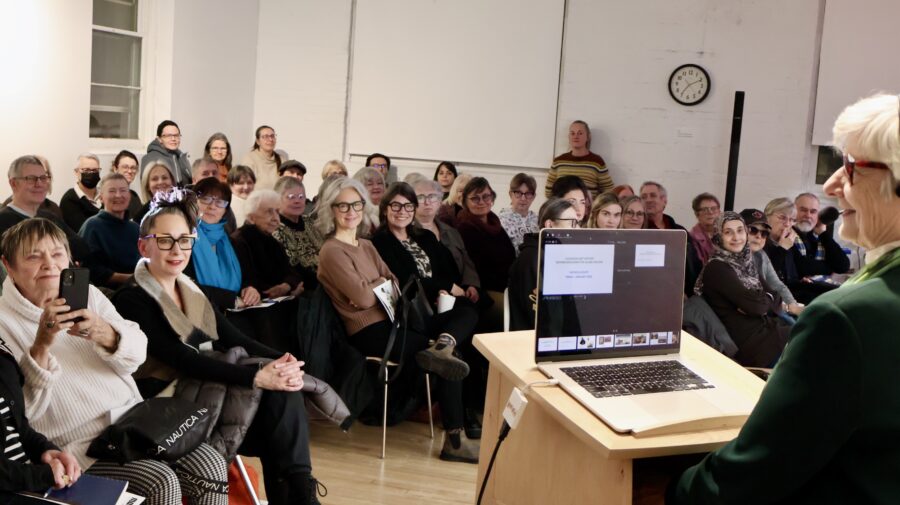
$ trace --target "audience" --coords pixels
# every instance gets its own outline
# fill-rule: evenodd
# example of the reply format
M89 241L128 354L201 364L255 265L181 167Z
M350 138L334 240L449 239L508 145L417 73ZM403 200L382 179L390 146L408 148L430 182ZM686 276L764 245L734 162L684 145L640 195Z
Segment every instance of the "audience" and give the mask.
M509 279L509 331L530 330L535 328L536 314L535 309L538 272L538 242L539 238L537 233L530 233L525 235L517 257L510 270ZM552 198L541 205L539 219L541 228L577 228L579 223L573 204L567 200Z
M675 222L674 218L664 213L667 205L667 190L660 184L653 181L647 181L642 184L640 188L640 196L644 205L646 224L646 228L651 229L680 229L684 230L685 228Z
M756 209L745 209L739 214L747 225L748 240L757 268L764 283L779 295L785 305L785 311L794 316L799 315L805 307L798 303L789 289L778 277L768 257L763 250L768 240L771 230L764 213Z
M623 209L623 217L622 224L624 229L642 229L646 227L646 217L642 200L639 196L634 195L622 198L620 201Z
M154 195L158 192L167 192L174 187L172 172L168 165L161 163L156 163L142 171L141 187L143 198L145 203L135 216L131 217L134 221L139 223L145 214L149 211L151 202Z
M110 425L109 414L111 410L138 403L142 398L132 375L145 360L147 344L142 321L135 323L130 314L123 318L98 288L90 287L87 309L71 311L59 296L60 274L70 263L68 244L63 231L45 219L28 219L10 229L3 237L0 249L8 274L0 298L0 330L22 368L26 414L36 429L73 456L86 473L127 480L131 491L147 498L146 504L169 505L180 503L183 494L190 504L227 505L226 461L211 447L204 444L170 466L158 460L141 459L125 463L96 460L86 455L89 444ZM201 489L192 484L197 477L218 484L219 491ZM188 346L179 343L187 352L194 353ZM176 467L187 472L175 472Z
M212 158L204 156L204 157L194 161L192 165L192 185L196 185L201 180L212 177L218 178L219 169L217 163Z
M210 136L204 147L204 156L212 159L217 164L217 177L223 183L227 182L227 175L232 166L233 158L232 148L229 141L224 133L217 132Z
M622 184L624 185L619 185L614 187L611 192L617 196L620 200L631 196L635 196L635 192L631 186L627 184Z
M331 160L326 162L322 170L322 177L323 181L333 175L338 175L346 177L349 175L346 167L344 163L339 160Z
M580 227L585 227L590 216L591 194L584 182L580 178L573 176L563 176L556 180L551 189L551 196L555 198L559 198L570 201L575 209L578 216Z
M138 263L133 280L115 295L114 304L125 317L137 323L146 333L147 360L136 373L141 394L149 399L171 386L178 377L198 379L208 384L261 392L257 409L246 431L240 430L244 440L232 441L239 444L238 453L260 457L268 502L273 505L316 504L316 480L312 477L307 416L302 392L303 380L302 364L294 356L266 347L240 332L212 307L202 291L182 272L190 259L195 239L192 231L196 226L193 203L186 200L190 195L177 193L158 200L155 207L141 223L139 248L144 259ZM240 346L252 357L272 359L249 366L222 361L196 350L204 344L222 352Z
M609 192L598 195L593 202L591 206L591 212L588 227L600 229L613 229L622 228L622 207L618 199L614 193Z
M265 124L256 129L254 143L250 152L243 157L241 165L251 168L255 175L254 182L262 189L272 189L278 177L278 169L287 157L276 150L277 136L273 128ZM235 196L239 196L232 186L232 192Z
M353 178L364 185L367 191L369 199L373 205L379 205L384 194L386 186L385 180L382 172L375 168L366 166L362 168L355 173Z
M137 247L139 228L135 222L128 219L127 213L131 197L126 177L119 173L110 173L101 180L99 188L100 198L103 204L103 210L86 220L78 233L89 246L98 268L102 268L106 279L103 285L112 288L125 283L131 276L140 257Z
M60 208L63 214L63 219L72 230L80 230L84 222L90 217L96 215L101 206L97 187L101 179L99 158L95 154L87 153L79 156L77 160L77 165L74 171L76 178L76 185L64 193L60 201Z
M164 120L157 127L156 138L148 145L146 154L142 157L140 167L141 178L143 182L146 170L161 163L167 167L172 177L172 186L183 187L191 182L191 167L187 153L180 151L181 135L178 125L174 121Z
M463 173L459 173L450 189L449 195L445 196L444 202L439 210L438 219L450 226L455 228L457 224L457 217L459 213L463 208L462 203L462 196L464 188L472 178L471 174Z
M743 220L737 213L727 211L717 218L713 240L715 251L697 280L694 292L704 298L724 325L738 349L735 359L744 366L773 367L786 344L790 328L776 316L781 310L781 298L769 290L760 277L747 240L747 230Z
M820 222L818 218L820 205L819 198L811 193L803 193L795 198L794 202L797 212L796 230L798 237L795 243L795 256L799 277L806 277L820 275L842 274L849 271L850 265L848 256L844 253L842 247L834 240L834 224L827 225Z
M46 197L39 207L39 210L56 216L60 222L63 222L62 212L57 204L48 198ZM52 193L52 173L49 162L45 157L38 155L31 155L38 160L43 167L48 178L48 187L46 193L48 195ZM1 204L0 209L12 203L12 196L10 196Z
M436 169L433 180L438 182L442 189L443 195L443 199L446 199L449 194L454 182L458 175L457 169L455 165L448 161L442 161Z
M237 226L243 225L247 212L247 200L254 190L256 185L257 179L254 170L245 165L235 165L228 174L227 180L232 196L230 206L234 215Z
M486 332L502 330L502 321L503 293L507 287L509 270L516 256L516 252L509 237L504 230L497 215L492 212L496 194L484 177L476 177L467 183L463 191L462 201L464 208L459 214L457 228L476 267L482 288L494 303L492 311L482 314L479 329Z
M307 172L305 165L299 161L291 159L286 161L279 166L278 173L279 178L286 176L294 178L302 182Z
M138 172L138 159L134 154L126 150L122 150L116 156L113 161L111 171L113 173L119 173L123 175L128 183L130 196L129 201L128 214L128 218L132 219L140 212L142 205L142 201L140 195L130 188L136 177Z
M572 122L569 128L568 138L570 151L555 158L548 173L545 193L547 197L556 196L553 187L557 179L566 176L574 176L581 179L590 193L586 199L591 200L594 196L613 189L614 183L610 176L604 160L598 155L590 151L591 143L591 129L585 121L577 120Z
M534 178L524 173L518 173L511 179L509 193L511 201L511 207L502 209L498 214L501 224L512 242L517 253L525 233L535 233L538 229L537 215L530 208L536 196L536 182Z
M392 167L391 160L388 156L380 153L373 153L367 157L365 166L376 169L381 175L386 185L396 182L398 177L395 168Z
M306 208L306 192L302 181L290 176L283 176L276 183L274 191L280 195L280 201L278 211L280 219L280 225L272 234L273 238L281 244L292 268L300 275L304 286L304 290L311 292L318 286L316 271L317 263L308 261L312 257L317 256L320 245L315 243L310 239L306 223L303 216Z
M694 198L692 202L692 208L698 221L696 225L689 232L697 258L698 258L704 266L708 261L714 251L714 246L712 242L712 237L715 233L715 223L720 213L720 205L718 199L713 195L709 193L701 193Z
M341 178L331 184L323 195L316 224L327 238L320 252L318 275L321 284L330 297L345 326L351 344L366 356L384 356L392 324L373 290L387 281L397 283L396 278L381 258L370 241L356 235L361 223L368 222L365 228L378 223L375 209L369 201L364 187L355 179ZM457 335L432 335L440 338L429 346L429 336L406 328L404 346L392 346L389 358L397 362L407 362L414 357L419 367L440 377L436 388L444 425L447 429L450 449L442 451L444 458L477 459L477 445L466 440L461 433L464 422L464 414L461 382L469 373L468 364L453 355Z

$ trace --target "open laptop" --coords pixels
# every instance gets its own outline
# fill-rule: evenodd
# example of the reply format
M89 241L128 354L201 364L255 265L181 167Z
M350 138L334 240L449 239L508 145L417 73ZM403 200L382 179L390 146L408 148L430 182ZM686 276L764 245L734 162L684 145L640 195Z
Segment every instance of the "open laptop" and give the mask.
M548 377L558 379L561 387L616 431L644 435L741 426L749 415L756 401L735 390L710 380L713 374L703 369L703 363L685 363L679 353L681 332L686 245L687 235L683 230L634 230L544 229L540 234L535 358L539 369Z

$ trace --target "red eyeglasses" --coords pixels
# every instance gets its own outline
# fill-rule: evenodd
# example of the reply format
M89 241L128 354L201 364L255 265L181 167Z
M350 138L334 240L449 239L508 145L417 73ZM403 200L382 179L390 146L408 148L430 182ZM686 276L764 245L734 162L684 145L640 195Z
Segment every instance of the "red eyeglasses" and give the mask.
M848 179L851 185L853 184L854 172L857 167L890 170L890 167L886 164L881 162L877 162L860 160L856 160L850 155L844 152L843 157L843 166L848 177Z

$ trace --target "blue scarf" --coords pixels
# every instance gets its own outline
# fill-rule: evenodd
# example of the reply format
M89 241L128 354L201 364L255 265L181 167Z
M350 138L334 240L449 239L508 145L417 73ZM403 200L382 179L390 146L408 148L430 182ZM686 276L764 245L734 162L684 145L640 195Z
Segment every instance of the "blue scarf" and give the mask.
M228 290L236 293L240 291L241 283L241 270L239 262L227 234L224 229L225 223L224 219L217 224L209 224L201 220L198 227L198 236L193 252L193 261L198 283L202 285L206 285Z

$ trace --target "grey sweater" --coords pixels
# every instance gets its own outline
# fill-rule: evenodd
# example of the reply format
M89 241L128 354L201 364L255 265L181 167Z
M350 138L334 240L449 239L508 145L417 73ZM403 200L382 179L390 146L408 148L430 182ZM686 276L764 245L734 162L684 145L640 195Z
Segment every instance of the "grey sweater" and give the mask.
M777 292L781 297L784 303L789 305L797 303L791 292L783 282L779 278L768 256L764 251L760 250L753 253L756 264L762 278L769 288Z

